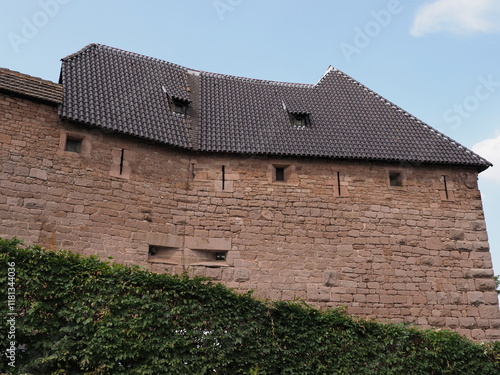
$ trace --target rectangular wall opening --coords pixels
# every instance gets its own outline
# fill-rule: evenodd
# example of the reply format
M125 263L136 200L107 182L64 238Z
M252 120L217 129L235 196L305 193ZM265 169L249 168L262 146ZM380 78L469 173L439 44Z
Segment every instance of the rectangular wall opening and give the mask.
M182 258L182 251L177 248L161 246L153 245L149 245L148 252L148 262L155 262L169 264L175 264L173 265L181 264Z
M64 149L65 151L77 153L81 153L83 138L79 138L72 136L67 136Z
M401 172L389 172L389 184L394 187L399 186L397 187L403 186L403 177Z
M283 167L275 167L275 181L285 181L285 168Z
M210 250L193 250L189 251L190 257L189 261L190 265L202 266L211 267L228 267L227 259L228 255L228 251Z

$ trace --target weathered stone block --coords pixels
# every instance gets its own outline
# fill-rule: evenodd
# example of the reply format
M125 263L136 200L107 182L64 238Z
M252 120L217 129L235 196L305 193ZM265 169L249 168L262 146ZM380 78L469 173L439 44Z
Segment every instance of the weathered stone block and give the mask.
M489 304L498 306L498 295L496 291L488 291L484 292L484 300L486 304Z
M24 207L31 209L44 209L46 205L46 201L45 200L37 199L31 199L28 198L24 199Z
M466 277L471 278L493 278L493 270L491 269L471 269L466 271Z
M463 240L464 238L464 230L460 229L451 229L450 234L450 239L457 241L458 240Z
M324 283L327 286L338 286L338 275L336 271L326 271L323 273Z
M476 328L477 324L476 323L476 319L471 317L461 317L457 319L459 319L459 323L461 328L470 329Z
M307 288L307 299L316 302L322 302L329 301L330 299L330 288L316 285L308 285Z
M12 139L12 137L10 135L6 134L0 133L0 143L4 143L6 144L11 143Z
M469 292L467 293L468 301L469 305L476 306L483 304L484 304L484 293L482 292Z
M493 291L496 289L496 285L494 279L485 278L483 279L476 279L475 282L476 289L480 291Z
M443 243L439 238L433 237L431 238L427 238L425 243L425 247L430 250L441 250L443 247Z
M233 276L234 281L241 282L245 282L249 280L250 278L250 273L248 269L242 268L238 268L234 270L234 278Z
M498 305L482 305L480 306L479 307L479 314L481 318L486 319L500 319L500 314L499 310Z
M48 171L35 168L32 168L31 167L29 176L35 178L42 180L47 180L48 176L47 172Z

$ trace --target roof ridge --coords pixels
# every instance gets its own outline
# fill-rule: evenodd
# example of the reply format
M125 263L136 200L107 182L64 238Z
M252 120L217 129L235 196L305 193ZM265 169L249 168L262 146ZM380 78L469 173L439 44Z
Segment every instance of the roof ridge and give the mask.
M425 128L429 131L446 140L451 144L454 145L468 153L473 157L478 159L492 166L492 163L491 163L461 144L450 137L446 136L446 135L410 113L386 98L377 93L363 84L339 69L334 68L333 72L343 76L370 94L374 96L387 105L389 105L394 109L402 113L407 116L421 126ZM322 78L324 78L329 72L328 70Z
M306 83L298 83L278 81L254 78L211 72L195 69L174 63L165 60L126 50L97 43L91 43L80 49L80 50L61 59L64 62L72 59L92 48L99 48L105 50L109 50L131 56L134 56L142 59L155 61L179 68L187 71L191 74L195 73L220 78L234 79L249 82L272 84L280 86L299 87L314 87L316 84Z
M238 80L246 82L250 82L261 83L280 86L295 87L305 87L312 88L316 84L304 83L297 83L278 81L246 77L227 74L217 73L198 70L199 74L210 76L216 78L224 78ZM190 69L193 70L195 69Z
M35 76L34 76L24 73L6 68L4 68L0 67L0 73L6 73L14 76L28 78L34 80L40 81L43 83L50 84L58 86L60 86L61 85L56 82L39 77Z
M174 63L158 58L153 57L138 53L129 51L115 47L112 47L107 45L96 43L91 43L76 52L61 59L61 61L65 62L74 58L90 49L95 48L100 48L98 49L113 51L122 54L146 60L154 61L185 70L194 70L187 67Z
M325 72L322 76L314 86L317 86L321 84L326 78L330 73L336 71L337 69L331 65L329 65L329 66Z
M66 62L64 61L68 61L77 56L81 54L86 51L86 50L100 45L96 43L92 43L85 46L79 50L65 57L61 58L61 61Z

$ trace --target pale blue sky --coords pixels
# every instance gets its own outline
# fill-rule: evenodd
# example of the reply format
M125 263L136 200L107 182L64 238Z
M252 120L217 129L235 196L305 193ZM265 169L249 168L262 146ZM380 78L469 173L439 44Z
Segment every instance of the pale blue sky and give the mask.
M480 182L496 275L500 273L500 29L500 0L437 0L419 1L397 0L166 0L162 1L74 0L3 0L0 5L0 66L54 81L58 80L61 58L73 53L90 43L100 43L162 59L195 69L248 77L291 82L316 83L330 65L343 71L378 93L467 147L472 148L496 165L480 175Z

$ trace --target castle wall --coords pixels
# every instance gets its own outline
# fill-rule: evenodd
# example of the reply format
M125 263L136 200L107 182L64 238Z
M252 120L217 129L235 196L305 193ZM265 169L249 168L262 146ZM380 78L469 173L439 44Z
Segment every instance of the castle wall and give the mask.
M479 340L500 339L500 316L480 195L477 186L477 170L465 167L449 167L378 162L195 153L61 121L54 106L0 94L0 235L19 238L51 248L65 248L127 264L138 264L157 272L182 272L209 277L239 291L254 290L257 297L290 300L298 298L319 307L348 306L348 311L358 316L416 324L424 328L449 328ZM80 141L80 153L65 151L66 139ZM399 173L400 186L390 186L390 173ZM282 169L284 181L276 181L276 169Z

